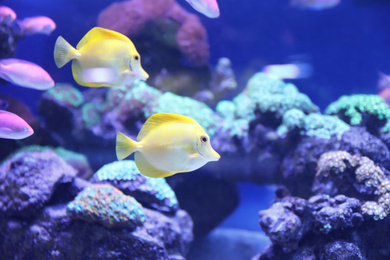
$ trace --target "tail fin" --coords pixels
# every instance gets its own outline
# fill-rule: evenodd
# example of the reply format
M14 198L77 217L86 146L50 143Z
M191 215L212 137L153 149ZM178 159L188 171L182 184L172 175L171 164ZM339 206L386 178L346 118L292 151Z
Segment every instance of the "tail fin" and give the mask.
M59 69L60 68L62 67L66 64L76 56L76 49L71 46L63 37L59 36L56 41L54 51L54 57L55 63Z
M130 138L119 132L117 133L116 146L116 153L118 160L122 160L130 155L134 152L139 150L139 146L138 143Z

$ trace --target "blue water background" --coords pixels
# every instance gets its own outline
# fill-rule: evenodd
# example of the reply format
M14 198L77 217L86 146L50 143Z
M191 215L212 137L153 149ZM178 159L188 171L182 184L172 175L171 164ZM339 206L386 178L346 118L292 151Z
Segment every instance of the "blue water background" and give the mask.
M328 10L312 11L292 8L288 1L262 0L219 0L221 15L219 19L210 19L199 14L201 20L208 32L211 53L210 64L215 65L219 57L227 57L231 59L239 84L236 94L243 89L247 80L265 65L301 61L310 63L315 71L311 78L293 81L301 92L308 94L312 101L324 109L328 104L345 94L368 93L377 94L378 70L390 74L390 3L359 5L350 0L343 0L339 6ZM85 33L95 26L98 13L114 1L108 0L89 1L85 0L5 0L0 3L8 6L16 11L19 19L31 16L44 15L51 17L57 24L57 28L50 36L42 35L29 36L20 41L15 57L31 61L43 66L52 76L56 82L71 82L75 84L71 74L70 66L66 66L60 70L56 68L53 58L53 49L56 38L61 35L75 46ZM250 184L241 184L242 203L237 211L223 223L223 226L232 226L259 231L257 211L269 207L272 198L273 188L265 188ZM35 109L40 97L41 92L33 90L11 86L6 87L2 86L1 93L10 93L22 99ZM196 13L184 0L178 0L180 4L189 11Z

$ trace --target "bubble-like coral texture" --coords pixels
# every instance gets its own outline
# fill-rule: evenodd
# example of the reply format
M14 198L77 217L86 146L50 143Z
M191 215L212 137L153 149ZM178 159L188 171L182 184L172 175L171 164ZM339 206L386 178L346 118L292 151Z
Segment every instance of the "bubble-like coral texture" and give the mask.
M377 95L372 95L358 94L360 95L342 96L336 101L332 103L326 108L325 113L329 114L336 115L351 125L364 125L370 128L382 128L381 130L385 132L389 132L390 126L388 122L390 117L390 109L383 99L383 98Z
M308 96L299 92L295 85L289 83L285 83L280 80L270 79L262 73L258 73L250 78L245 89L231 101L222 101L217 104L217 112L225 119L222 125L222 129L230 129L231 135L245 136L248 134L249 124L251 121L255 120L258 114L263 115L272 114L272 121L277 122L277 125L280 125L284 114L289 110L296 109L305 114L318 112L318 107L312 103Z
M142 226L145 221L145 214L143 210L142 205L130 196L124 194L118 189L110 185L105 184L99 185L95 184L85 188L83 191L79 193L73 201L68 204L67 209L67 213L70 217L80 219L90 223L99 223L109 228L124 227L133 228L137 226Z
M83 95L81 93L78 89L74 87L70 84L62 83L58 83L52 88L48 89L46 93L51 96L60 101L72 107L76 108L80 106L84 101Z
M331 174L344 174L348 171L353 171L357 183L362 183L368 191L368 195L373 195L378 199L375 201L368 200L363 203L361 207L363 214L371 216L376 220L383 219L390 213L390 181L386 176L380 167L375 165L373 161L366 157L359 154L352 155L344 151L331 151L321 155L317 165L317 176L323 176L327 177ZM353 185L349 184L345 183L344 185ZM359 191L363 191L361 188Z
M160 210L164 212L177 212L179 205L175 194L166 182L164 178L152 178L145 176L140 173L133 160L125 160L113 162L104 166L97 171L91 181L98 183L110 183L125 193L134 197L146 207L149 207Z
M305 115L301 110L293 108L287 111L283 116L283 120L282 124L278 127L277 132L279 136L283 137L291 130L295 129L299 129L301 135L306 136L313 136L319 138L325 139L329 139L333 136L336 136L339 141L343 133L349 130L350 126L338 118L334 116L323 115L318 113L312 113Z

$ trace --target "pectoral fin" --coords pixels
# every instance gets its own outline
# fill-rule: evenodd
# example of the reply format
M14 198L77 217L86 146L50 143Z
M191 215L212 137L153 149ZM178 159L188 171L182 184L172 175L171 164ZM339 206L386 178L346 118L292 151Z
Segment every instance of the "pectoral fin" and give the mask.
M187 156L189 159L193 159L197 158L201 156L199 153L190 153L192 154L188 154Z
M148 162L141 152L136 152L134 156L135 162L138 169L143 175L154 178L160 178L170 176L176 173L178 173L177 171L173 172L169 172L160 170L156 168Z

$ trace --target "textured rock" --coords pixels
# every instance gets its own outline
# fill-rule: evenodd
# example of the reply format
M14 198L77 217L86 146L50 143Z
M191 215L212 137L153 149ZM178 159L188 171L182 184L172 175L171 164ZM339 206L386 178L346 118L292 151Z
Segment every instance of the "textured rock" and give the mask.
M4 219L0 220L0 247L2 259L29 259L33 260L50 259L121 259L183 259L188 249L189 244L192 239L191 235L191 226L186 213L179 210L174 218L169 218L155 211L145 209L146 218L144 226L132 231L125 228L112 230L96 224L90 224L81 220L69 218L66 213L66 204L46 208L42 213L33 223L16 220ZM188 222L187 226L179 223Z
M9 216L27 218L31 218L37 215L44 207L50 199L54 191L56 186L62 183L67 183L72 182L76 174L75 170L51 150L47 150L42 152L22 152L17 154L10 159L4 162L0 167L0 211L2 215Z

